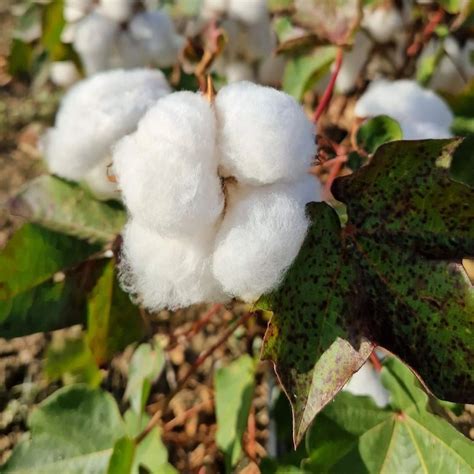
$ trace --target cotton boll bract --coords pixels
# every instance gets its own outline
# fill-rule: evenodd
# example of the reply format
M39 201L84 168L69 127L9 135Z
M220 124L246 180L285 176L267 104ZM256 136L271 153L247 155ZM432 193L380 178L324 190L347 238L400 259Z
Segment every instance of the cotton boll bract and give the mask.
M281 281L286 271L298 253L308 228L309 223L296 188L300 185L296 183L292 185L272 185L257 187L248 186L237 191L232 200L217 235L212 265L213 273L226 292L247 302L255 301L261 295L275 288Z
M87 75L92 75L98 72L105 70L109 67L109 61L119 29L117 23L104 16L94 12L85 17L77 24L74 36L73 44L75 49L80 56Z
M212 275L210 268L210 256L212 249L212 235L196 237L191 239L167 238L163 237L132 219L127 225L123 235L123 253L121 265L121 278L123 285L128 292L138 295L144 306L154 311L165 308L172 310L197 303L211 301L223 301L227 299L217 282Z
M233 176L243 184L266 184L278 181L290 181L297 178L308 169L316 151L314 132L314 125L308 120L299 104L289 95L271 88L260 86L247 82L241 82L223 87L216 98L215 105L219 130L218 135L218 145L221 156L222 173L226 176Z
M171 91L163 74L159 71L139 70L130 71L116 70L99 74L74 85L64 97L56 117L55 126L48 130L43 139L43 149L50 171L68 179L81 180L93 168L103 161L110 154L112 146L122 137L135 129L138 122L148 108L160 98Z
M405 80L391 81L380 80L372 82L367 90L358 101L355 108L355 115L359 117L371 117L385 114L397 120L406 134L410 134L409 130L414 124L418 124L418 132L425 135L429 129L427 124L431 124L433 133L449 129L453 120L453 115L446 103L432 91L422 88L416 81Z
M161 99L141 120L136 132L120 141L113 154L114 168L126 205L133 217L143 224L167 236L193 235L205 231L214 226L221 213L224 203L220 180L217 174L217 157L215 151L215 118L209 102L202 95L189 92L178 92Z

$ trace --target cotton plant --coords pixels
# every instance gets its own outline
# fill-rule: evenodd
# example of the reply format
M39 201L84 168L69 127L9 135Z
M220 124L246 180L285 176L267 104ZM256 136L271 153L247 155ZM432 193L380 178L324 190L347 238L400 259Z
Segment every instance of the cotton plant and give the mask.
M345 53L336 83L336 89L343 94L349 93L356 86L356 82L362 70L369 60L371 52L376 45L384 45L384 55L375 57L376 67L379 74L385 67L384 62L388 56L392 64L401 64L403 50L406 46L405 36L403 30L409 19L405 11L398 8L393 4L380 4L364 6L361 24L361 28L354 36L352 48Z
M139 121L148 109L156 104L157 100L171 92L170 88L163 74L159 70L136 69L107 71L81 81L73 86L64 96L57 114L54 126L46 132L41 141L41 149L50 171L63 178L84 183L99 199L121 199L115 183L108 178L108 168L111 163L111 156L113 147L119 139L135 130Z
M418 67L421 67L424 61L428 61L441 52L441 58L436 66L429 82L429 87L437 91L455 94L460 93L469 83L474 77L474 65L472 58L474 51L474 40L468 39L462 45L455 37L449 36L443 40L437 39L431 40L421 55L418 62Z
M401 127L404 139L410 140L421 139L448 138L452 136L450 129L453 121L453 114L443 99L434 92L420 86L415 80L399 80L395 81L379 80L371 83L367 90L358 101L355 108L355 115L359 118L368 118L380 115L387 115L398 121Z
M62 33L62 42L71 43L80 57L85 73L89 76L101 71L116 68L124 68L128 69L152 65L159 67L168 67L177 62L178 54L184 42L183 38L177 34L175 27L168 14L162 10L152 9L148 10L142 2L137 0L101 0L97 2L90 0L65 0L64 9L64 16L67 23Z
M120 263L123 286L146 307L154 311L164 308L175 309L201 302L224 302L236 297L250 303L278 285L300 249L309 225L304 204L320 199L319 182L307 172L316 154L314 125L308 120L299 104L283 92L246 82L238 82L222 88L213 101L200 93L177 92L160 99L141 119L135 132L123 138L114 148L113 167L130 218L123 233L123 255Z
M203 0L198 18L188 26L188 35L206 34L207 27L212 24L218 25L226 34L227 42L223 52L214 63L214 70L226 78L228 83L249 80L269 85L278 85L281 81L285 64L283 57L274 56L273 51L276 46L276 36L272 29L270 14L266 0L254 0L250 1L234 0Z

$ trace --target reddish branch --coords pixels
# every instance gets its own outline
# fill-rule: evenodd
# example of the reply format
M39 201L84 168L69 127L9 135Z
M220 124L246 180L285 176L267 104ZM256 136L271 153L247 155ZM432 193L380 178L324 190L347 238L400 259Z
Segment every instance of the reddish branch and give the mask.
M141 442L159 422L162 414L165 412L170 402L174 397L185 385L189 379L198 369L213 353L217 349L225 343L230 336L234 333L237 328L246 323L253 313L245 313L226 330L213 345L209 347L206 351L202 352L188 370L181 380L179 380L175 389L170 392L164 401L162 408L153 415L145 429L137 436L135 440L137 444Z
M445 11L440 8L431 17L420 36L407 48L407 56L412 57L417 55L420 51L423 45L427 43L433 34L436 28L441 22L445 15Z
M314 113L313 120L316 124L327 107L331 99L335 85L342 63L343 55L343 51L342 47L339 47L336 54L335 64L334 69L331 75L329 83L325 90L321 99Z
M381 372L383 366L375 351L375 350L371 353L370 358L370 360L376 372Z

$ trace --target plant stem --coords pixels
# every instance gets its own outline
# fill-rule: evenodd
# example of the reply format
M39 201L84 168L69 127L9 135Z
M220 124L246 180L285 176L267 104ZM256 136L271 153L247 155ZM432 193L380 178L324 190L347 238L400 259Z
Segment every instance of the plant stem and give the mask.
M150 420L145 428L135 439L136 444L140 443L159 422L163 413L165 412L170 402L173 398L184 386L188 380L214 351L226 342L229 337L234 333L237 328L246 323L246 322L254 313L245 313L226 330L215 343L206 350L201 353L182 378L177 384L176 388L168 394L168 395L165 399L161 410L157 410Z
M314 123L318 122L321 116L328 105L332 96L336 81L342 64L343 54L343 48L339 47L336 54L335 64L334 71L333 71L328 85L325 90L321 99L315 111L313 118Z

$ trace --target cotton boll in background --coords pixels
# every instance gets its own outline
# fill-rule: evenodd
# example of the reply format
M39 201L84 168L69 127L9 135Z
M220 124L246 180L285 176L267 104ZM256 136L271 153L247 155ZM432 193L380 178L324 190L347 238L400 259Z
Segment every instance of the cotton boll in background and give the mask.
M227 11L229 16L246 24L258 24L265 20L268 17L267 0L228 0L228 7Z
M283 56L278 56L270 55L265 59L261 62L258 68L258 78L260 83L266 85L273 86L277 86L281 84L283 77L286 62Z
M177 59L178 53L183 43L183 39L177 34L174 26L170 18L166 13L159 11L143 12L134 16L129 25L129 31L131 36L140 46L143 49L145 57L159 67L166 67L175 63Z
M394 38L403 26L403 20L401 12L396 7L383 5L375 8L368 6L364 8L363 20L361 24L370 34L375 41L379 43L386 43Z
M82 19L77 25L74 35L73 45L80 57L87 75L91 75L109 68L109 60L111 56L119 27L117 23L104 16L97 13L93 12Z
M337 91L343 94L350 92L355 86L360 73L369 56L369 53L373 45L372 41L362 32L360 31L356 33L351 51L345 53L343 59L341 67L335 85Z
M242 187L233 195L222 224L217 234L212 266L213 273L226 292L247 302L253 302L261 295L274 289L281 281L285 272L298 254L308 228L309 222L305 214L305 209L298 195L299 182L292 185L272 185L257 187Z
M384 387L381 382L379 374L378 375L370 362L366 362L352 377L343 390L358 396L370 396L374 401L378 407L383 408L388 406L390 394Z
M97 11L103 15L117 22L123 22L128 19L131 15L133 11L133 7L138 2L135 0L100 0Z
M75 22L83 18L91 9L93 4L93 0L65 0L63 13L64 17L67 22Z
M225 65L225 76L228 83L231 83L243 81L255 81L255 76L254 72L252 68L248 63L241 61L236 61L234 62L230 62Z
M116 146L113 157L115 173L126 204L133 217L143 224L167 236L193 235L205 231L214 226L225 204L217 169L215 118L210 104L202 95L189 92L177 92L161 100L143 117L135 133L126 137Z
M221 156L221 165L224 176L234 176L238 181L248 184L266 184L278 181L290 181L297 178L307 171L316 152L314 125L307 119L301 106L290 96L278 90L253 84L249 82L240 82L222 88L216 98L215 105L218 123L218 145Z
M372 82L367 90L358 101L355 108L355 115L361 118L386 114L399 122L405 135L410 139L417 138L427 138L426 133L432 133L438 138L445 130L449 135L449 130L453 120L453 115L444 100L432 91L423 88L414 81L406 80L390 81L381 80Z
M50 64L50 78L53 83L58 86L67 88L69 87L80 79L79 71L73 61L55 61Z
M87 173L109 156L112 146L122 137L135 129L139 120L150 106L156 103L159 98L169 93L170 89L164 76L160 71L139 69L129 71L117 70L101 73L80 82L72 87L64 97L56 117L55 126L50 128L42 140L43 152L51 172L68 179L81 180Z
M227 298L212 275L210 268L210 255L212 251L213 235L195 236L189 239L177 238L166 238L133 220L127 224L123 234L123 252L121 264L121 280L126 291L138 295L139 300L149 309L154 311L165 308L172 310L198 303L212 301L219 301L224 302Z

